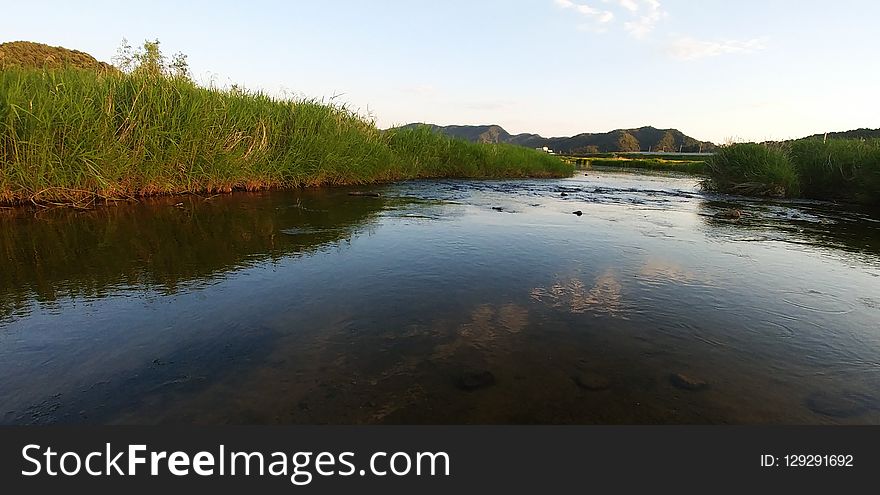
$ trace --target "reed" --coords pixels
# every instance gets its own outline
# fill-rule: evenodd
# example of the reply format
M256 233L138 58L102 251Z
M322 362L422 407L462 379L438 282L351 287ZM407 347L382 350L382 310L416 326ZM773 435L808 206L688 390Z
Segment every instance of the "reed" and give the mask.
M749 195L799 197L880 205L880 140L856 140L834 139L826 141L815 139L805 139L786 143L766 144L743 143L731 145L720 149L708 162L709 177L704 184L708 189Z
M807 198L838 200L880 204L880 140L857 140L835 139L824 141L816 139L808 139L791 143L791 158L799 170L802 193Z
M178 193L211 193L270 188L357 184L425 177L476 177L566 176L574 169L557 158L530 149L511 146L475 144L444 137L423 129L381 131L373 122L344 107L311 100L283 100L258 92L203 88L184 78L142 73L98 72L73 68L40 69L12 67L0 72L0 204L17 204L27 202L86 206L100 200Z
M759 196L786 197L798 196L800 190L798 173L790 159L788 151L784 146L778 145L771 146L752 143L740 143L721 148L707 161L708 178L702 183L706 189L737 194Z

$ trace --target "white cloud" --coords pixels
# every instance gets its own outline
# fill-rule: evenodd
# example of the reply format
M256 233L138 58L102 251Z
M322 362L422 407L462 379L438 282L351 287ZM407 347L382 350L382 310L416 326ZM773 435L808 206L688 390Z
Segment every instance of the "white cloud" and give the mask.
M720 40L714 41L704 40L700 40L688 37L683 37L672 42L669 47L669 52L671 56L680 60L692 60L729 54L745 54L757 52L766 48L764 39L759 38L755 38L747 40Z
M638 39L642 39L649 35L660 21L668 15L662 8L661 3L657 0L642 0L646 10L633 20L624 23L624 28L629 34ZM637 10L629 10L635 14Z
M587 4L577 3L570 0L555 0L555 2L560 8L573 10L587 17L591 20L599 24L606 24L611 22L614 18L614 13L610 11L595 8Z
M657 24L668 15L663 9L659 0L602 0L603 3L608 5L629 20L623 23L623 29L635 38L642 39L652 32ZM590 22L578 24L578 28L582 30L601 32L607 31L607 25L611 25L616 18L614 11L571 0L554 0L555 4L562 9L575 11L588 18Z
M636 40L646 40L669 15L660 0L600 0L589 0L592 5L575 0L554 0L556 5L562 9L578 13L583 16L577 26L578 30L596 33L603 33L612 29L621 29ZM729 54L745 54L759 51L765 48L764 38L742 39L701 40L685 36L675 38L666 44L670 56L680 60L692 60ZM623 20L620 24L616 23L617 15ZM594 6L603 4L610 10Z
M618 4L625 9L631 12L637 12L639 9L639 4L634 0L618 0Z

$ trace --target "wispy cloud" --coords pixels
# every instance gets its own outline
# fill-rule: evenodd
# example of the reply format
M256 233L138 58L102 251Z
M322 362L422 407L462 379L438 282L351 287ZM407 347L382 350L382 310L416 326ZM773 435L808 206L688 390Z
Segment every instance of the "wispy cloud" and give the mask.
M585 3L578 3L571 0L555 0L556 5L562 8L574 11L586 17L593 22L600 24L607 24L614 20L614 13L608 10L605 10L593 7Z
M755 38L747 40L700 40L688 37L683 37L672 42L669 47L669 54L675 58L681 60L694 60L728 54L745 54L757 52L766 48L765 40L761 38Z
M657 37L652 35L666 18L671 16L664 8L660 0L590 0L593 5L573 0L554 0L555 4L562 9L578 13L586 18L577 24L577 30L593 32L605 32L611 29L621 29L635 39L644 40ZM659 42L666 46L668 55L679 60L693 60L730 54L744 54L757 52L765 49L765 38L706 40L685 36L677 37L673 36ZM595 5L605 4L601 9Z
M653 31L656 25L668 15L663 9L659 0L600 0L608 8L595 6L573 0L553 0L559 8L576 12L588 18L589 23L579 23L578 28L582 30L597 31L605 31L617 19L618 13L624 19L622 28L632 36L639 39L644 38Z
M635 19L625 22L624 27L627 32L635 38L640 39L647 37L661 20L668 16L667 12L663 10L659 0L643 0L644 10L636 8L635 10L629 9L632 13L638 15Z
M633 0L617 0L617 3L623 8L631 12L637 12L639 9L639 5L637 1Z

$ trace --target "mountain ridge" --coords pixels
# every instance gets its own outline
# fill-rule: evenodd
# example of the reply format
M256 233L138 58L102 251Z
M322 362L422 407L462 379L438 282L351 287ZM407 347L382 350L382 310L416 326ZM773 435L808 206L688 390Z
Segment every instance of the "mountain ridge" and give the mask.
M660 129L650 126L627 129L619 129L602 133L581 133L573 136L547 137L531 133L511 134L498 124L482 125L457 125L441 126L433 124L413 123L401 127L408 128L427 126L436 132L474 142L489 143L504 143L536 148L547 147L564 154L649 151L684 152L714 151L716 145L708 141L700 141L687 135L676 129Z

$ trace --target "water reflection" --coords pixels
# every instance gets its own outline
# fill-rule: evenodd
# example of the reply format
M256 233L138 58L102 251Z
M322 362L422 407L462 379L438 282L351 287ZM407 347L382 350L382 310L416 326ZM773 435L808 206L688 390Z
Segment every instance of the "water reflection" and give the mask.
M638 278L650 284L654 284L673 283L682 285L701 284L710 284L708 277L699 275L695 271L687 269L680 264L664 259L651 257L640 268L638 274Z
M590 311L599 314L605 314L625 318L621 294L622 286L616 277L613 271L609 269L597 277L592 286L588 289L580 279L571 279L566 282L553 284L550 288L539 287L534 289L530 292L532 299L554 308L564 308L572 313L579 314Z
M216 279L233 270L297 254L308 253L345 240L366 227L374 216L384 208L386 200L379 198L351 198L343 191L309 191L294 194L251 194L204 198L196 196L158 199L83 212L64 209L33 212L20 210L0 211L0 258L4 261L0 274L0 317L14 313L25 317L32 302L49 305L61 298L81 297L102 298L124 287L145 288L165 294L175 293L184 285Z

